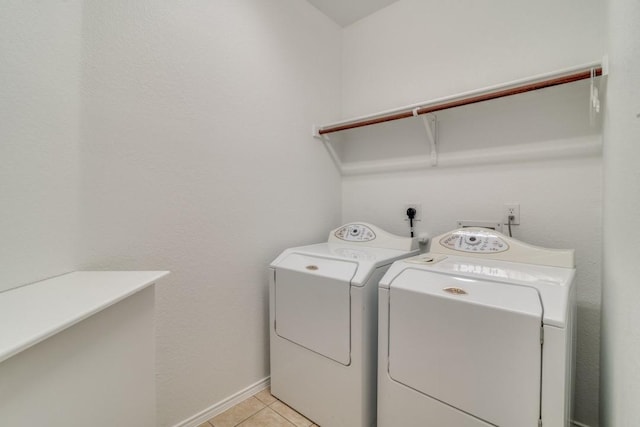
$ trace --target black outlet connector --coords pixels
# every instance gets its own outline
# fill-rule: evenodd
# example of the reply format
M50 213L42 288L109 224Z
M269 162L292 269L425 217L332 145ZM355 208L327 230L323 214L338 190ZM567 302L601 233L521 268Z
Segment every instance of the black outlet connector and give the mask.
M411 237L414 237L413 225L413 221L415 217L417 212L415 208L409 207L406 212L407 216L409 219L410 227Z
M415 211L417 210L411 207L407 209L406 213L409 219L412 220L414 219L417 212Z

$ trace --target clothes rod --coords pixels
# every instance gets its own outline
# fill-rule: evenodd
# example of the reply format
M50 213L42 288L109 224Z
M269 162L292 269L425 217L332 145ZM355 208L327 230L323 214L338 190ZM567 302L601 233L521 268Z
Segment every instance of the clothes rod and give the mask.
M388 114L368 119L359 120L344 124L326 127L317 130L317 135L323 135L366 126L392 121L413 117L415 116L472 104L528 92L587 79L593 76L602 76L602 67L598 66L590 69L540 81L520 85L504 89L491 91L483 94L442 102Z

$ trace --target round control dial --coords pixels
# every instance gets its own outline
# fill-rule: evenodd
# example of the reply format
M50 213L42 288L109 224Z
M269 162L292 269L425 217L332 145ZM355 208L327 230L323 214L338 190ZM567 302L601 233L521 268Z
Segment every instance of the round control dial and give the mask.
M464 243L467 245L469 245L473 246L482 243L482 240L474 235L469 235L471 236L465 236L464 239Z
M510 248L506 242L495 234L489 231L479 230L459 230L447 235L441 239L439 243L444 247L458 251L473 253L497 253L506 251Z

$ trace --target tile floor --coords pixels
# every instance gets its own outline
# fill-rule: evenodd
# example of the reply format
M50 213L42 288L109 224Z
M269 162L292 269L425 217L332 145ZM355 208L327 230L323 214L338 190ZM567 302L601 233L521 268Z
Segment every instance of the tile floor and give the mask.
M270 389L267 388L202 424L198 427L314 427L320 427L315 424L280 401L270 394Z

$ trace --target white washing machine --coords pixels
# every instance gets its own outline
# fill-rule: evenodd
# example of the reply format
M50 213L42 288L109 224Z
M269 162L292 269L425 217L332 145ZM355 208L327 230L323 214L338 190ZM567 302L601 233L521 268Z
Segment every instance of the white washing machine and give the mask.
M574 251L548 249L532 246L487 229L471 228L456 230L433 239L430 253L395 262L380 282L379 303L378 427L489 427L569 427L572 406L573 342L575 323Z
M376 425L377 317L377 301L378 281L393 262L418 253L416 240L390 234L372 225L364 223L350 223L332 231L326 243L287 249L270 265L270 335L271 393L319 425L330 427L369 427Z

